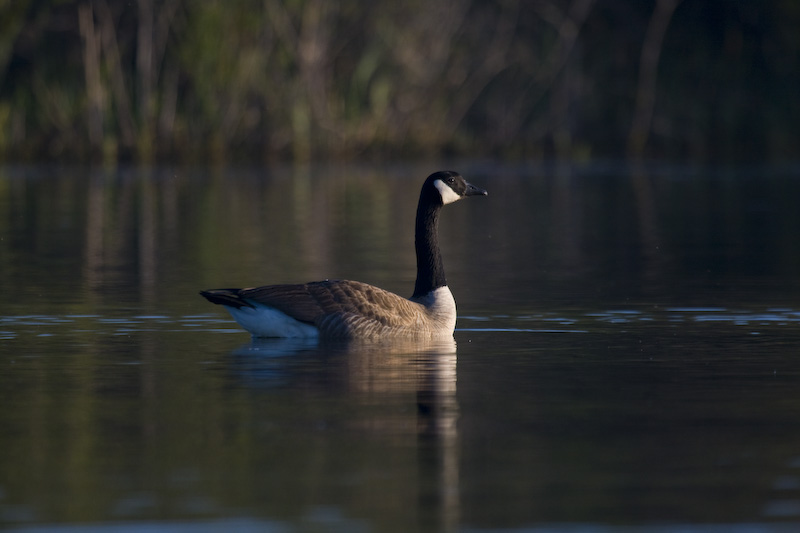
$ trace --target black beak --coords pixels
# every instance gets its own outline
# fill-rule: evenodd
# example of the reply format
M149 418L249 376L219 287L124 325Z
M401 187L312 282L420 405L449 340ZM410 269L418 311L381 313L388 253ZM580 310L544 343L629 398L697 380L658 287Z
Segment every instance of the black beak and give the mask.
M467 182L467 188L463 196L487 196L488 192L485 190L475 186Z

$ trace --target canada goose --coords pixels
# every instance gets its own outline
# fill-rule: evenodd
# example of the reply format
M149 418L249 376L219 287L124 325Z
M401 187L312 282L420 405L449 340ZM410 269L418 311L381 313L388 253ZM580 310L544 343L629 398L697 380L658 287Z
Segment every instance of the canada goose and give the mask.
M408 299L366 283L346 280L328 280L299 284L273 285L241 289L218 289L199 292L210 302L223 305L242 327L257 337L311 337L365 339L383 338L389 336L425 339L453 336L456 320L456 304L447 285L438 242L438 216L442 207L468 196L487 195L486 191L468 183L455 171L440 171L429 176L422 186L416 215L415 244L417 259L417 276L413 296Z

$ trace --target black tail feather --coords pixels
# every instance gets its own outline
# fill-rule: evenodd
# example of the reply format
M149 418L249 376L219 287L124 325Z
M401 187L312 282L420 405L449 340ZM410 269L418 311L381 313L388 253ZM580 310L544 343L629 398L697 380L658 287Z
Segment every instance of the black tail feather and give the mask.
M247 307L254 307L240 296L240 289L213 289L215 290L200 291L200 294L212 303L236 308Z

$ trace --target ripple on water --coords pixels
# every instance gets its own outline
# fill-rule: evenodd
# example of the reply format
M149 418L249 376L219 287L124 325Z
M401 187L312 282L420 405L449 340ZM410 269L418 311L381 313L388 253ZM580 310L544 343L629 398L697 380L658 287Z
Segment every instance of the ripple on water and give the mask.
M236 332L241 333L241 329L231 327L233 321L214 315L197 315L172 317L160 314L156 315L109 316L83 314L84 315L21 315L0 317L0 339L15 339L23 335L32 335L38 337L47 337L68 334L129 335L145 331L163 331L180 332L193 331L199 328L209 331L224 333Z
M800 311L790 308L778 307L759 310L730 309L719 307L654 307L645 309L622 309L570 311L565 313L553 312L514 314L460 315L458 331L465 332L552 333L565 334L586 333L620 325L674 328L692 324L709 324L750 327L752 336L760 334L759 327L795 327L800 321ZM215 314L198 314L174 316L162 314L138 314L127 316L111 316L92 314L54 315L32 315L0 316L0 340L18 339L22 334L43 337L68 334L130 335L146 331L192 332L200 330L206 333L227 334L241 334L242 330L229 318Z
M789 308L770 308L763 310L738 310L719 307L667 307L669 308L594 310L564 315L558 313L522 314L515 316L503 315L469 316L459 317L460 331L577 333L585 333L589 331L597 331L598 327L640 324L649 328L661 325L672 328L692 324L709 324L756 327L761 326L770 327L793 326L800 322L800 311ZM754 336L762 333L757 330L748 332ZM548 327L554 323L564 328Z

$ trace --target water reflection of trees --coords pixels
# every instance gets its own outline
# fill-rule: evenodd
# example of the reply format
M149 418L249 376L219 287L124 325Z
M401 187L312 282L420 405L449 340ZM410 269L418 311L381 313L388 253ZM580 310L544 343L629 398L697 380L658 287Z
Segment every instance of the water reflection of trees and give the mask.
M203 302L193 296L200 287L292 282L329 278L359 279L407 295L415 277L412 228L418 180L429 168L343 168L271 168L264 170L123 169L119 171L64 169L53 172L46 168L8 171L0 177L0 201L7 215L0 220L1 287L18 295L14 302L48 313L64 308L87 313L103 305L145 304L151 310L201 310ZM493 194L488 202L450 209L440 228L449 279L461 309L477 308L500 297L534 301L543 290L586 300L617 283L635 291L659 291L677 275L693 276L698 282L712 275L747 276L760 272L790 272L798 253L793 236L797 227L787 204L796 185L776 174L710 172L685 180L680 177L697 169L664 169L639 163L602 168L566 164L516 169L476 166L466 171ZM508 292L515 285L523 294ZM748 251L764 249L759 256ZM471 281L481 279L480 289Z
M3 511L6 519L52 522L226 516L246 510L248 515L299 523L319 508L334 509L349 519L413 529L452 530L459 520L458 441L455 344L413 345L390 343L375 345L254 343L230 353L229 342L201 348L183 332L140 325L136 319L114 325L112 329L129 327L122 337L84 319L49 323L49 335L34 343L36 323L29 319L31 334L19 329L20 339L4 342L18 364L0 377L4 401L0 414L4 491Z
M459 517L459 430L455 355L354 346L278 359L250 354L232 362L228 352L207 347L221 336L173 331L175 316L212 312L195 293L198 288L231 283L300 281L328 276L357 277L406 294L413 285L413 213L419 183L410 169L313 168L203 171L165 168L148 170L4 169L0 175L0 286L4 317L47 315L49 322L32 319L28 330L3 322L17 337L1 339L9 363L0 380L3 396L1 448L9 451L0 464L9 501L35 501L44 516L80 521L107 517L106 511L140 489L144 507L131 515L159 517L156 504L198 494L283 516L298 512L298 495L324 495L360 516L372 514L451 525ZM489 201L450 209L441 226L448 270L462 312L519 313L520 309L549 309L538 297L547 290L580 303L597 296L599 283L623 282L627 299L634 284L662 283L658 303L675 299L692 306L692 280L728 283L780 281L780 292L734 293L727 301L795 306L797 287L792 283L799 257L796 177L753 170L662 169L645 166L605 168L565 166L536 168L476 167L474 181L490 189ZM160 326L104 330L96 325L107 317L127 319L155 310L164 317ZM391 475L374 481L387 492L367 493L344 481L352 466L365 478L383 471ZM428 502L419 508L430 515L409 517L406 503L390 498L399 492ZM58 322L66 314L93 314L95 322ZM75 506L62 498L65 493L82 495ZM277 375L278 387L262 386ZM338 431L327 431L323 421L334 423ZM154 497L151 487L167 487ZM108 478L122 480L109 489Z

